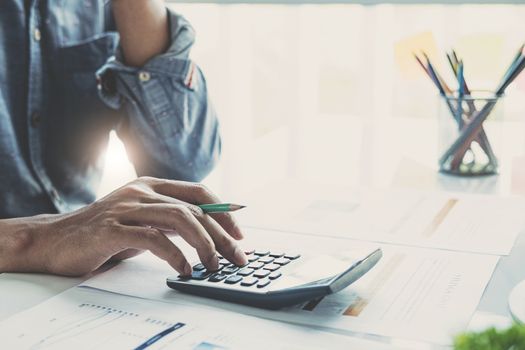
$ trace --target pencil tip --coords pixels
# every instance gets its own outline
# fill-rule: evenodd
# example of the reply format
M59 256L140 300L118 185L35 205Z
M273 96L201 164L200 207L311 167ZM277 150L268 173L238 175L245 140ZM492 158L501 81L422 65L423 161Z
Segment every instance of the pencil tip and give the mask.
M230 207L232 211L236 211L246 208L246 206L245 205L231 204Z

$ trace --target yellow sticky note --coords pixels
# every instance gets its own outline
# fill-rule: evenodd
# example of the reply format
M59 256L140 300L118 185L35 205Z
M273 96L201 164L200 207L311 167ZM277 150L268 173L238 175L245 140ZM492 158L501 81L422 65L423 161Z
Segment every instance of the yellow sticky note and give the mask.
M425 52L429 57L433 64L436 64L438 68L439 66L438 62L440 62L436 41L431 31L427 31L404 39L395 43L394 50L396 63L402 75L407 78L418 78L425 74L417 62L414 57L414 52L421 56L421 52Z
M457 42L455 46L456 51L460 57L464 60L465 64L466 75L472 79L487 81L491 81L494 86L497 83L504 73L506 62L503 62L504 38L501 34L495 33L480 33L461 37Z

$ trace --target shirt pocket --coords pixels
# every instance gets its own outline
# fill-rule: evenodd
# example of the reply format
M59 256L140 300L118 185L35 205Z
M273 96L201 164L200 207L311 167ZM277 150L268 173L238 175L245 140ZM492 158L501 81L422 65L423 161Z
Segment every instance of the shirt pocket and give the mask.
M55 151L59 149L70 162L78 163L77 167L88 168L96 162L109 132L116 123L114 111L110 110L100 99L98 95L96 72L115 52L118 41L116 34L106 33L73 45L57 48L52 64L53 73L51 85L53 89L49 91L53 101L49 127L53 130L61 130L60 137L49 141Z
M62 47L58 49L56 68L59 83L61 84L61 92L64 103L70 107L67 113L82 112L87 112L103 104L98 98L96 72L115 53L118 42L118 36L114 33L106 33L70 46Z

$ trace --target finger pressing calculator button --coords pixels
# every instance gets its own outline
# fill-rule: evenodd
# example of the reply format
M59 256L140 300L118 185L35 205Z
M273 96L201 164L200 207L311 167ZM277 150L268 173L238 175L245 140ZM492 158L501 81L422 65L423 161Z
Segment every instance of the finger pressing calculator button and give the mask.
M219 282L225 279L227 276L222 274L216 273L215 273L207 280L210 282Z
M277 258L279 259L275 259L274 262L275 264L284 265L288 264L291 261L285 258Z
M259 262L253 262L248 265L249 268L255 269L259 269L264 266L264 264Z
M271 257L278 258L282 257L286 254L279 252L271 252L270 255Z
M261 256L265 256L269 254L269 251L267 250L257 250L253 253L256 255Z
M232 274L238 271L239 269L238 267L234 266L226 266L228 267L224 267L221 271L221 273L226 274Z
M237 274L238 275L243 276L247 276L251 275L254 271L254 269L248 268L244 268L240 270Z
M259 278L263 278L269 275L270 273L270 271L266 270L260 270L256 272L252 275L255 277Z
M233 276L229 276L225 281L226 284L235 284L241 281L242 281L243 278L241 276L235 275Z
M291 260L294 260L300 257L301 255L299 254L292 253L288 254L285 254L284 257Z
M251 255L247 257L247 258L249 262L253 262L259 259L259 256L255 255Z
M257 285L258 288L263 288L269 285L271 281L268 279L262 279L262 281L261 279Z
M219 264L218 268L213 270L208 270L208 271L213 273L214 272L218 272L224 268L225 266L226 265L221 265Z
M265 264L273 262L275 259L269 256L265 256L261 258L257 261L264 263Z
M280 268L281 266L282 265L274 264L268 264L263 267L263 269L271 271L274 271Z
M208 278L208 277L213 273L207 270L203 270L201 271L193 271L191 278L197 280L204 280Z
M206 269L206 267L202 264L201 263L194 265L193 268L194 271L202 271Z
M282 276L281 272L277 271L274 272L273 272L267 277L271 280L274 280Z
M247 278L246 278L241 282L241 286L251 286L255 284L259 281L257 278L249 277Z

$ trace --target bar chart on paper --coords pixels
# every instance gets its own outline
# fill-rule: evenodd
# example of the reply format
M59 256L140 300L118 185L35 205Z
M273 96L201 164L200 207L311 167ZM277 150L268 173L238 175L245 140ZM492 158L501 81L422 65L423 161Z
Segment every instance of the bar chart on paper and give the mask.
M326 333L289 324L276 323L233 313L190 305L149 301L85 288L77 287L69 290L34 307L16 315L0 323L0 349L62 349L161 350L212 350L245 349L301 350L324 348L328 342L331 349L361 349L380 350L393 349L389 345L373 342L368 340Z
M58 299L44 306L38 306L32 314L31 321L26 318L16 318L3 327L0 332L3 345L10 349L101 349L173 349L212 350L227 349L228 337L176 321L171 321L162 317L157 317L133 310L108 306L93 302L65 303Z
M133 348L148 340L152 334L157 334L168 328L175 331L184 327L184 323L171 323L163 320L147 317L135 313L95 304L84 303L78 305L77 309L59 317L53 317L48 320L48 326L54 330L41 338L22 333L18 334L19 339L27 338L29 347L33 349L60 348L80 348L96 339L98 344L93 346L102 346L110 348L124 347L124 343L128 348Z

